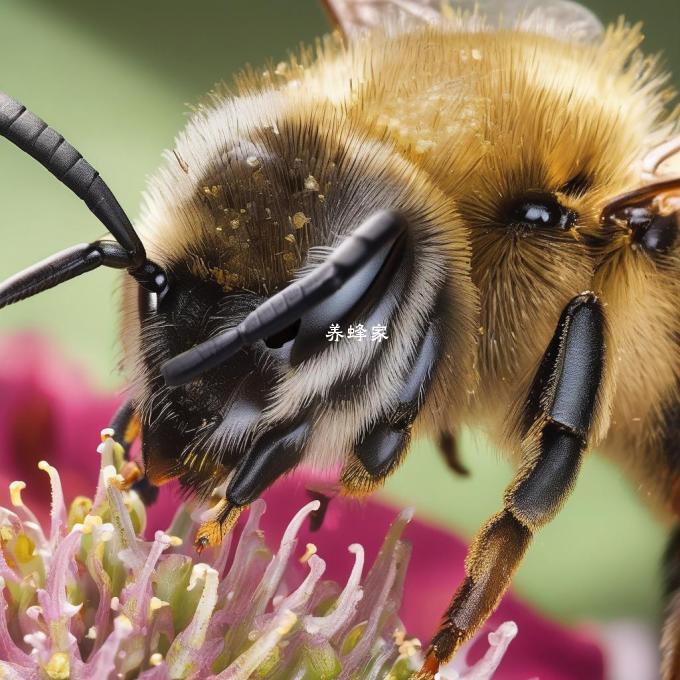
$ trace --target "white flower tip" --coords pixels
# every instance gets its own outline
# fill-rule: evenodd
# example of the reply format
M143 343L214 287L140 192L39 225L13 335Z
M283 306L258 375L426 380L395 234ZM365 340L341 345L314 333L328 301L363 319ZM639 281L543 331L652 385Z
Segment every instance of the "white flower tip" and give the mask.
M326 567L326 562L317 555L316 554L311 556L308 562L309 568L310 566L310 571L316 571L320 574L324 574Z
M155 667L160 665L163 661L163 655L157 652L155 653L154 653L149 657L149 661L150 665Z
M81 604L74 605L67 601L62 605L62 614L66 616L67 618L71 618L77 614L81 609L83 605Z
M353 554L358 555L360 554L363 555L364 550L362 545L357 543L353 543L348 547L348 551Z
M102 443L103 444L99 444L96 449L97 453L101 455L105 453L106 449L104 444Z
M42 606L34 605L27 608L25 612L28 617L34 621L38 621L39 618L43 611Z
M115 611L119 611L120 606L119 597L115 596L111 598L110 606L111 610Z
M166 546L170 544L170 536L161 530L157 530L154 535L154 540L159 543Z
M86 636L89 639L96 640L97 633L96 628L95 626L91 626L88 630Z
M14 507L23 507L23 501L21 496L21 492L26 488L26 483L22 481L14 481L9 484L10 498L11 502Z
M410 523L415 515L415 507L407 507L402 510L399 515L399 519L406 523Z
M308 512L313 512L319 510L321 506L321 502L318 500L314 500L302 509Z
M212 576L217 577L218 575L217 571L209 565L205 563L198 563L193 566L187 591L193 590L199 580L203 579L207 579L208 576Z
M38 462L38 469L39 469L48 473L49 474L52 470L57 471L51 466L50 466L48 462L44 460L42 460Z
M168 606L170 603L159 598L155 596L153 596L150 601L149 605L149 609L151 613L152 613L163 607Z
M108 439L110 439L114 437L115 433L114 429L109 427L110 428L105 428L100 431L100 435L102 443L103 443Z
M516 637L518 630L517 624L513 621L506 621L499 626L495 631L489 633L488 638L489 643L494 646L502 643L505 641L509 642Z
M28 644L34 647L34 648L45 642L47 638L46 634L42 631L36 631L36 632L24 635L23 640Z
M160 543L165 546L178 547L182 545L183 541L180 537L171 535L159 530L155 532L154 538L156 542Z

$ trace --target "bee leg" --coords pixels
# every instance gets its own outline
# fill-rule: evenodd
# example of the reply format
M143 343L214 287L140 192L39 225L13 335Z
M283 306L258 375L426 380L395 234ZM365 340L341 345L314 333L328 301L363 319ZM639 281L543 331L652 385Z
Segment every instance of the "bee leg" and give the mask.
M147 506L153 504L158 496L158 487L151 483L145 475L137 462L130 460L130 450L135 440L139 437L141 430L141 424L132 399L123 403L111 420L110 427L116 435L116 440L123 447L126 461L121 472L123 476L122 488L132 489L137 492Z
M243 509L255 500L277 479L294 468L300 461L309 432L313 413L307 412L295 423L287 425L277 425L266 431L256 440L248 452L237 465L227 487L224 498L215 509L214 517L200 526L196 538L195 545L198 550L219 544L235 523Z
M671 536L663 560L665 579L666 615L662 632L661 647L662 652L661 673L662 680L678 680L680 676L680 527L676 527Z
M197 532L194 545L199 555L205 548L217 546L221 543L223 539L231 530L246 506L233 506L226 499L222 499L209 513L213 516L201 524Z
M466 576L455 595L429 648L419 678L429 678L477 631L494 609L504 593L536 530L548 523L558 512L573 488L582 460L582 455L589 443L591 426L598 401L604 366L604 316L600 302L592 294L583 294L572 300L563 313L554 336L543 358L524 406L524 423L521 443L522 463L504 494L503 509L486 523L472 541L465 564Z
M410 441L412 425L419 412L434 375L436 363L439 357L441 344L439 330L437 324L431 324L424 332L408 372L403 381L396 405L391 412L375 422L371 426L355 444L354 455L346 465L341 478L342 485L344 492L350 495L363 495L371 492L384 481L401 463Z
M439 434L438 443L438 447L449 468L455 473L461 476L469 476L470 472L461 462L456 438L454 434L448 431L443 431Z
M310 500L317 500L320 504L319 509L309 514L309 525L310 531L315 532L322 528L330 501L338 494L339 490L338 486L328 486L327 488L311 487L307 486L306 491Z

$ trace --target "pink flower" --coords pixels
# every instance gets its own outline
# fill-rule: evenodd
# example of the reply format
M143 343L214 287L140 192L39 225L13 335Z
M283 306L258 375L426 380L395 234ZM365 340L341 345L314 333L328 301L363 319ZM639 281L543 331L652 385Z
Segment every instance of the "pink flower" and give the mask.
M97 482L99 471L99 459L93 453L99 442L99 431L106 426L123 399L119 396L94 390L83 369L42 337L26 333L0 338L0 504L5 505L9 502L8 485L13 480L30 481L24 493L26 501L42 521L49 513L50 487L46 475L38 473L37 463L48 456L49 462L59 470L66 496L70 498L90 492ZM150 524L157 528L164 527L172 516L176 506L171 494L166 492L149 512ZM51 442L49 453L41 450L47 441Z
M28 482L24 498L43 522L49 513L50 492L46 474L37 472L38 460L46 459L59 470L66 497L90 493L98 479L100 462L93 452L97 435L121 401L118 396L94 393L83 373L47 343L33 336L26 335L0 340L0 506L9 505L8 483L17 479ZM587 636L546 620L510 595L506 596L490 623L489 631L508 619L517 622L520 633L507 652L497 679L521 680L539 676L542 680L598 680L604 677L603 651ZM464 544L449 533L415 519L404 534L413 547L400 615L409 634L426 640L434 630L443 609L463 575ZM326 578L345 584L355 557L346 551L349 544L358 543L365 548L367 564L371 564L397 511L374 499L360 503L339 497L331 501L322 530L311 534L306 523L299 531L300 541L314 543L326 562ZM260 521L271 542L279 541L290 519L308 500L304 487L310 478L301 475L280 481L264 497L270 509ZM155 530L167 527L177 504L170 490L164 488L159 501L149 511L147 536L153 536ZM470 658L478 658L487 646L484 635L470 649ZM46 441L50 442L49 451L42 450Z

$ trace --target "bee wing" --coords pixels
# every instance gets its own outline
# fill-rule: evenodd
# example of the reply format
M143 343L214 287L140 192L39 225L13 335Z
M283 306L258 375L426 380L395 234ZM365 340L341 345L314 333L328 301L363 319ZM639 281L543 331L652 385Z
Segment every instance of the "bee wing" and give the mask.
M584 42L592 41L603 33L603 24L588 8L569 0L332 0L322 0L334 22L349 39L375 29L389 29L404 32L423 25L446 25L453 30L492 30L505 27L568 38L573 41Z
M492 27L513 26L519 29L537 33L566 37L573 41L588 42L595 40L603 33L604 27L599 18L588 8L571 0L462 0L456 3L459 7L472 9L476 4L479 8L479 13L484 15Z
M420 24L440 24L443 20L442 4L441 0L322 0L325 6L334 22L348 38L352 38L365 32L380 28L400 26L407 29Z

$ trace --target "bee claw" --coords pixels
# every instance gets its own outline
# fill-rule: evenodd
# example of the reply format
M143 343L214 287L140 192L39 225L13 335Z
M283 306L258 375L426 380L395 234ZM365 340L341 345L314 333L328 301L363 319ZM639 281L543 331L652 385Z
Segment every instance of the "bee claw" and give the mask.
M222 500L211 512L215 518L202 523L199 527L194 544L196 551L200 554L205 548L219 546L223 539L231 530L236 523L245 506L231 506L226 500Z
M196 552L200 555L203 551L209 544L208 538L206 536L202 536L196 539L195 546Z
M140 466L135 462L131 461L127 461L123 466L120 473L123 479L122 480L116 479L112 480L112 484L121 491L127 491L138 481L144 476Z
M429 651L426 656L421 669L415 674L411 676L410 680L432 680L439 671L440 663L433 651Z

